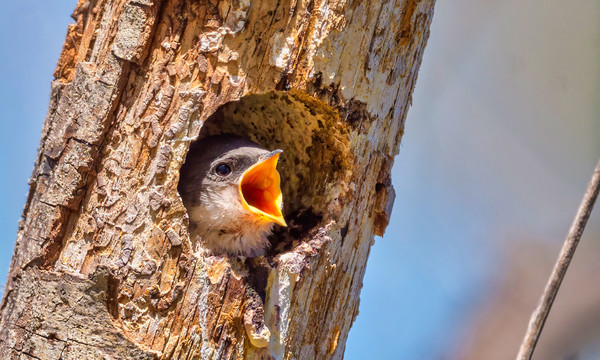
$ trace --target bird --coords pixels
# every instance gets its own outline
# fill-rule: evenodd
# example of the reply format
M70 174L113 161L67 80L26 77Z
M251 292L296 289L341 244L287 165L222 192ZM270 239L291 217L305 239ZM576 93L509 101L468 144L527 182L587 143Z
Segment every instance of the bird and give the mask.
M281 179L276 167L282 150L269 151L253 141L234 135L225 134L210 136L196 140L191 146L180 172L178 190L189 217L189 231L192 239L197 239L203 248L213 255L226 255L252 257L263 256L270 245L268 238L276 224L283 227L287 226L282 212L283 202L280 184Z

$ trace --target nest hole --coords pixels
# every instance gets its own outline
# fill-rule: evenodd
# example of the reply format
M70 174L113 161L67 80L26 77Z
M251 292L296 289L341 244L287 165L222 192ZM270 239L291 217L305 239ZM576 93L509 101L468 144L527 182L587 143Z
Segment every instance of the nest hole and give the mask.
M281 187L283 195L283 213L289 227L277 227L271 238L271 247L267 255L275 255L291 249L332 219L336 219L340 216L348 189L348 185L351 174L350 168L351 154L349 149L348 132L336 110L316 98L297 91L275 91L262 94L253 94L220 106L203 124L199 138L221 134L232 134L247 138L261 145L268 150L283 149L278 166L281 177Z

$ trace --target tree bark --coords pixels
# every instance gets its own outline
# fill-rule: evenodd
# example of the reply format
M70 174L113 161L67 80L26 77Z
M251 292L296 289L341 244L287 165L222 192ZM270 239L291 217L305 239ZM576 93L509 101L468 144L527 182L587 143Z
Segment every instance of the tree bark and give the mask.
M358 312L360 289L373 236L384 234L394 197L390 175L432 19L434 0L362 1L80 0L73 14L76 23L70 26L52 85L49 107L0 312L0 351L9 359L309 359L342 358L349 329ZM286 218L290 226L274 234L269 256L251 259L206 255L187 231L187 213L177 193L178 174L192 140L221 131L245 136L267 147L284 149L280 166Z

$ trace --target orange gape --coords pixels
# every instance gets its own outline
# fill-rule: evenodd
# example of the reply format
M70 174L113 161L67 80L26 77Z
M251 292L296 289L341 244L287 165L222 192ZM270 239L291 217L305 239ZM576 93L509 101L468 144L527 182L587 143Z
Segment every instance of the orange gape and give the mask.
M240 193L246 208L256 214L265 218L265 221L274 222L282 226L287 226L281 211L282 199L282 194L280 186L280 176L276 168L279 156L278 152L268 158L252 166L243 174L239 187Z

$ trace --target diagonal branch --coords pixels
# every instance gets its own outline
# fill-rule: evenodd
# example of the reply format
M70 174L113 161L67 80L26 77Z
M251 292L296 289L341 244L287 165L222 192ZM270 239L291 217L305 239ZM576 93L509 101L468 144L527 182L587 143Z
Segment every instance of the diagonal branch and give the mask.
M517 356L517 360L530 360L548 315L560 286L580 239L592 210L600 189L600 161L599 161L593 174L581 204L564 243L556 263L537 307L532 315L524 338Z

